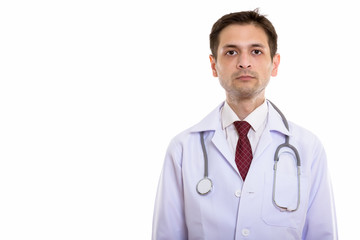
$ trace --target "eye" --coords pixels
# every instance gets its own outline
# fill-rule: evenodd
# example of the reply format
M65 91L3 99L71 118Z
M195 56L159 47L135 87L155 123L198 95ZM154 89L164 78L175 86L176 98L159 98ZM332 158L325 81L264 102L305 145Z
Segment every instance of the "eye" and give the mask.
M235 50L231 50L227 52L226 51L226 55L232 56L237 55L237 52Z
M257 49L256 49L252 51L252 54L257 55L261 55L262 53L262 51Z

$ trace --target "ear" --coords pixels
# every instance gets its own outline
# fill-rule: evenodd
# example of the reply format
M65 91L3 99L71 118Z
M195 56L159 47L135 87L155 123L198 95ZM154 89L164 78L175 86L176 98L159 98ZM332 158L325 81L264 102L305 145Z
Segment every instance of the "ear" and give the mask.
M273 68L271 74L272 78L273 77L277 76L278 69L280 62L280 56L279 54L275 54L275 56L273 58Z
M218 77L217 71L216 68L216 60L214 56L210 54L209 57L211 65L212 72L214 77Z

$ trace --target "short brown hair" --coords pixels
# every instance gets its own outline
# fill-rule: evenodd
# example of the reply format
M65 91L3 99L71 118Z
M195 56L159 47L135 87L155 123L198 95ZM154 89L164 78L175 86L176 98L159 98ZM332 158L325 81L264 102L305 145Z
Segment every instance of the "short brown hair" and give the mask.
M263 15L259 14L259 10L257 9L251 11L245 11L232 13L225 15L218 20L213 26L210 35L210 48L213 56L216 60L217 56L217 52L219 44L219 35L222 30L226 27L233 24L238 24L242 25L247 24L252 24L256 26L261 27L265 32L268 38L268 42L270 49L271 58L273 58L277 51L277 34L274 27L270 21Z

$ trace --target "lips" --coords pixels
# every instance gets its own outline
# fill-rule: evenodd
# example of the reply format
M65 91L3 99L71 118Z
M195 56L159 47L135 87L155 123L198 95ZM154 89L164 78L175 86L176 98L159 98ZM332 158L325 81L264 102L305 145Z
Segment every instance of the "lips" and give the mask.
M245 70L239 70L241 71L234 72L232 75L232 79L240 81L250 81L254 79L257 79L258 76L256 72L255 71Z
M241 75L237 77L236 78L236 79L244 81L248 81L253 79L254 77L250 75Z

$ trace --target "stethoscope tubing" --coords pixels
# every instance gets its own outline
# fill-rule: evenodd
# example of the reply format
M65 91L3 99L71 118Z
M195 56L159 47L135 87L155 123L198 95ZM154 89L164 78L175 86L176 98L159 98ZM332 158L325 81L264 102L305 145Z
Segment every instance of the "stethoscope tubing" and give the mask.
M208 178L208 158L205 144L204 139L204 132L200 132L200 136L202 149L204 158L204 176L198 183L196 187L197 192L201 195L205 195L207 194L211 191L213 186L212 181L212 180Z
M273 185L272 200L274 205L282 211L294 212L299 209L300 203L300 171L301 163L299 153L297 149L289 143L289 136L285 135L285 142L277 147L274 156L274 165L273 169L274 169ZM277 165L279 161L279 156L281 148L289 148L294 152L295 156L297 172L297 183L298 193L297 204L294 209L290 209L286 207L278 205L275 199L276 184L277 172ZM206 195L211 191L213 187L212 180L208 176L208 158L205 143L204 136L204 132L200 132L200 139L203 153L204 163L204 176L198 183L196 187L197 192L201 195ZM288 122L284 115L275 104L268 100L281 117L284 124L288 131L290 131Z

